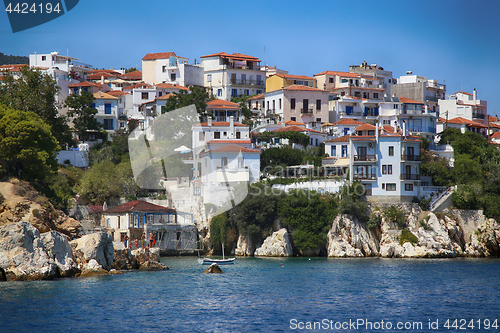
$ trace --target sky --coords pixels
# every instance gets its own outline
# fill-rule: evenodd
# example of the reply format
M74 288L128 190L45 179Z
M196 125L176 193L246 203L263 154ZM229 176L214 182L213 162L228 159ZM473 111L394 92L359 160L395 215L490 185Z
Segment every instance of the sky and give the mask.
M141 68L141 59L148 53L173 51L179 56L190 58L190 64L202 56L218 52L241 53L259 57L263 64L275 66L292 74L311 76L326 70L349 71L349 65L358 65L365 61L370 64L376 64L392 72L395 78L405 75L407 71L446 84L448 95L460 91L472 92L475 87L479 99L488 101L488 114L500 115L500 102L496 80L500 74L500 1L496 0L395 0L372 1L359 0L297 1L293 0L237 1L104 0L81 0L75 8L50 22L21 32L12 33L6 12L0 14L0 52L9 55L24 55L55 52L73 57L96 68Z

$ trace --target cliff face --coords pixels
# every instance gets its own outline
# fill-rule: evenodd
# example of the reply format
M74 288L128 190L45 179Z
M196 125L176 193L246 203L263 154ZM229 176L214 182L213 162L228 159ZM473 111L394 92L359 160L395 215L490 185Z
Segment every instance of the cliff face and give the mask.
M360 223L357 219L347 215L340 215L336 217L328 234L328 241L327 248L329 257L355 257L366 256L399 257L411 258L418 257L447 257L468 256L475 257L498 256L500 252L500 224L493 219L486 218L481 211L447 210L436 215L430 212L422 212L417 204L400 207L405 211L407 229L403 231L394 223L383 217L379 228L374 230L368 228L366 224Z

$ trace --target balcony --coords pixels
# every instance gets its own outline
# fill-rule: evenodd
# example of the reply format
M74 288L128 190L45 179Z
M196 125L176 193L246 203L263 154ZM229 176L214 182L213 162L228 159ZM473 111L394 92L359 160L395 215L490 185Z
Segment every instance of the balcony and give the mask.
M436 128L434 127L408 127L407 130L408 132L417 133L431 133L435 134L436 132Z
M264 85L264 81L253 80L247 79L230 79L230 84L234 86L246 86L263 87Z
M485 114L481 113L473 112L472 117L476 119L486 119L486 118Z
M313 109L311 108L302 108L301 111L302 114L313 114Z
M446 85L442 84L440 84L435 80L428 80L427 83L427 87L430 88L444 90L446 90Z
M376 180L376 174L354 174L353 177L356 180Z
M375 155L354 155L354 162L374 162L377 160L377 156Z
M411 155L406 154L402 155L402 160L405 161L417 161L417 162L421 161L421 156L419 155Z
M247 182L250 180L249 175L250 173L248 167L240 168L223 168L217 167L216 173L216 177L217 181L221 183L234 182Z
M363 112L361 111L340 111L339 114L340 116L345 117L361 117L363 116Z
M401 180L420 180L420 175L418 174L401 174L400 177Z

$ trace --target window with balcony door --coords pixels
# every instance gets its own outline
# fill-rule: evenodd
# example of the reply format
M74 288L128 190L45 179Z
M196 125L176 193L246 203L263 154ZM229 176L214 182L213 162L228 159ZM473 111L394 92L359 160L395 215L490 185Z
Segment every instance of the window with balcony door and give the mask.
M347 157L347 145L342 145L342 157Z
M175 81L176 79L176 73L171 73L170 77L171 81Z
M221 166L222 168L226 168L228 163L227 162L227 157L221 157Z
M316 109L317 111L321 111L321 101L322 100L318 99L316 101Z
M106 103L104 104L105 108L105 114L109 114L113 113L110 111L112 111L111 109L111 105L110 103Z
M295 110L296 106L296 102L295 98L291 98L290 103L290 108L293 110Z
M308 99L303 99L303 111L304 113L308 112Z
M236 139L240 139L241 137L241 132L237 131L236 134Z

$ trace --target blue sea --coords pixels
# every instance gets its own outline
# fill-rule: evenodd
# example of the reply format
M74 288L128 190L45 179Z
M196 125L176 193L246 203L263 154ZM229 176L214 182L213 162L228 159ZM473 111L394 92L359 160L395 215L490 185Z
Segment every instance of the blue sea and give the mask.
M119 275L26 282L0 282L0 332L293 332L297 331L388 332L443 332L458 331L481 332L500 331L500 259L392 259L372 258L350 259L304 258L237 258L235 265L221 267L225 274L201 274L207 266L199 265L195 257L165 257L160 260L171 268L167 271L147 272L129 272Z

